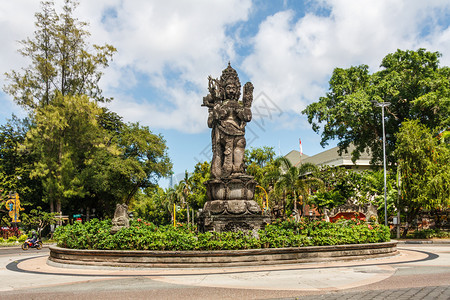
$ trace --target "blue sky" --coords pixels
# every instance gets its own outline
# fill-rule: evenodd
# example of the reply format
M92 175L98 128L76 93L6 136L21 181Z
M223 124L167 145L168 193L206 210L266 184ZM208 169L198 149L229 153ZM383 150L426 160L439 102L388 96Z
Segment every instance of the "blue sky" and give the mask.
M255 85L253 110L254 118L247 126L248 147L270 146L281 155L299 149L298 138L302 139L304 154L313 155L324 150L319 144L320 136L313 132L305 117L300 112L309 104L316 101L327 92L329 79L334 68L363 64L369 65L371 72L376 72L383 57L397 49L425 49L442 52L441 65L450 65L450 2L437 0L377 0L315 0L299 1L225 0L221 1L201 0L192 1L168 0L163 1L137 0L81 0L76 14L80 20L88 21L92 44L110 43L119 50L101 82L104 95L116 99L108 106L127 121L149 126L154 133L160 133L165 137L174 166L174 174L184 174L184 170L192 171L197 161L210 160L210 131L206 124L207 108L201 107L202 97L207 94L207 76L218 77L229 62L238 71L242 85L249 80ZM0 38L2 42L0 66L1 73L25 67L29 64L17 53L18 41L32 35L34 23L34 14L39 8L38 0L0 0ZM9 96L0 91L0 123L4 123L13 113L24 117L24 112L14 104ZM1 76L0 85L5 85L5 77ZM57 8L63 0L56 0ZM324 149L334 147L335 142Z

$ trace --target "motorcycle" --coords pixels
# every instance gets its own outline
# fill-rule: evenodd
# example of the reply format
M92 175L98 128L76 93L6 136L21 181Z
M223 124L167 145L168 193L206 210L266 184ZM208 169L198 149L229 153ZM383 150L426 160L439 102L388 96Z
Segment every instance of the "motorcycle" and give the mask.
M38 240L33 243L30 238L26 240L25 241L21 246L22 250L28 250L30 248L36 248L38 250L42 249L43 244L42 243L42 242Z

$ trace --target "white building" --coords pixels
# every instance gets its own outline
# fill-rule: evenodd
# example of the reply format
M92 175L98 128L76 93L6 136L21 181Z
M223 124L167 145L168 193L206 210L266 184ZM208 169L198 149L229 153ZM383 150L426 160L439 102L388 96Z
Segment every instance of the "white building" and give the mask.
M311 163L319 166L344 167L350 169L359 170L361 171L371 169L370 162L372 158L370 151L366 151L360 154L360 158L353 163L351 157L351 152L356 148L351 144L346 153L344 150L341 156L338 152L339 147L335 147L312 156L309 156L304 154L301 156L299 151L293 150L286 155L285 157L291 162L293 166L297 166L301 163Z

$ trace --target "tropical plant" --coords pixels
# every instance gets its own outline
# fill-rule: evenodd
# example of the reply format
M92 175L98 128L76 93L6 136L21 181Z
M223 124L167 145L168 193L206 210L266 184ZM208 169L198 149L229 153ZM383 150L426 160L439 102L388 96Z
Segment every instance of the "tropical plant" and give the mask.
M190 203L193 209L198 210L199 208L203 208L207 198L205 182L210 179L210 163L206 162L201 163L197 163L194 168L194 171L189 179L190 183L191 199Z
M190 222L190 214L189 203L191 199L192 177L190 177L186 169L184 178L178 184L176 188L177 194L180 198L182 204L186 205L186 211L187 223L189 226Z
M173 207L168 206L164 203L167 201L165 191L161 187L157 186L155 187L148 188L138 192L133 203L132 208L135 213L136 217L148 220L157 225L166 225L171 224L171 212L173 211Z
M278 158L281 162L282 173L276 184L276 188L283 190L284 194L291 196L291 200L293 203L293 210L298 216L297 203L300 197L302 202L300 204L303 206L310 194L311 190L316 189L323 186L323 181L316 177L311 176L312 172L317 172L318 168L314 164L308 163L301 164L297 167L292 165L290 161L284 157Z
M274 191L275 184L279 179L281 175L281 161L275 158L275 153L272 147L264 147L260 148L253 148L245 151L246 162L247 166L247 174L252 175L259 185L255 192L255 200L263 202L259 204L265 205L262 203L268 200L265 198L269 196L269 207L281 206Z
M57 218L56 217L57 213L50 213L43 211L41 207L39 206L34 209L31 209L29 213L27 214L23 214L22 221L23 225L28 227L32 229L37 229L38 235L40 237L42 236L42 232L47 226L58 223L57 222Z

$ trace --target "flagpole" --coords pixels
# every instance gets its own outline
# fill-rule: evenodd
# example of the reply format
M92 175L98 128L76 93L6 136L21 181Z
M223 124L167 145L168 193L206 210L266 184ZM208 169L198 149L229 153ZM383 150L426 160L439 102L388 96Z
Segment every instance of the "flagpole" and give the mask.
M303 151L302 147L301 138L299 138L300 157L300 161L299 164L301 167L302 161ZM302 199L301 215L303 216L304 212L304 208L303 201ZM299 218L297 209L296 212L297 214L296 217ZM300 196L301 200L303 197L301 194ZM295 204L297 203L297 199L295 199Z
M299 138L299 142L300 154L300 163L301 165L302 157L303 153L302 148L301 138Z

